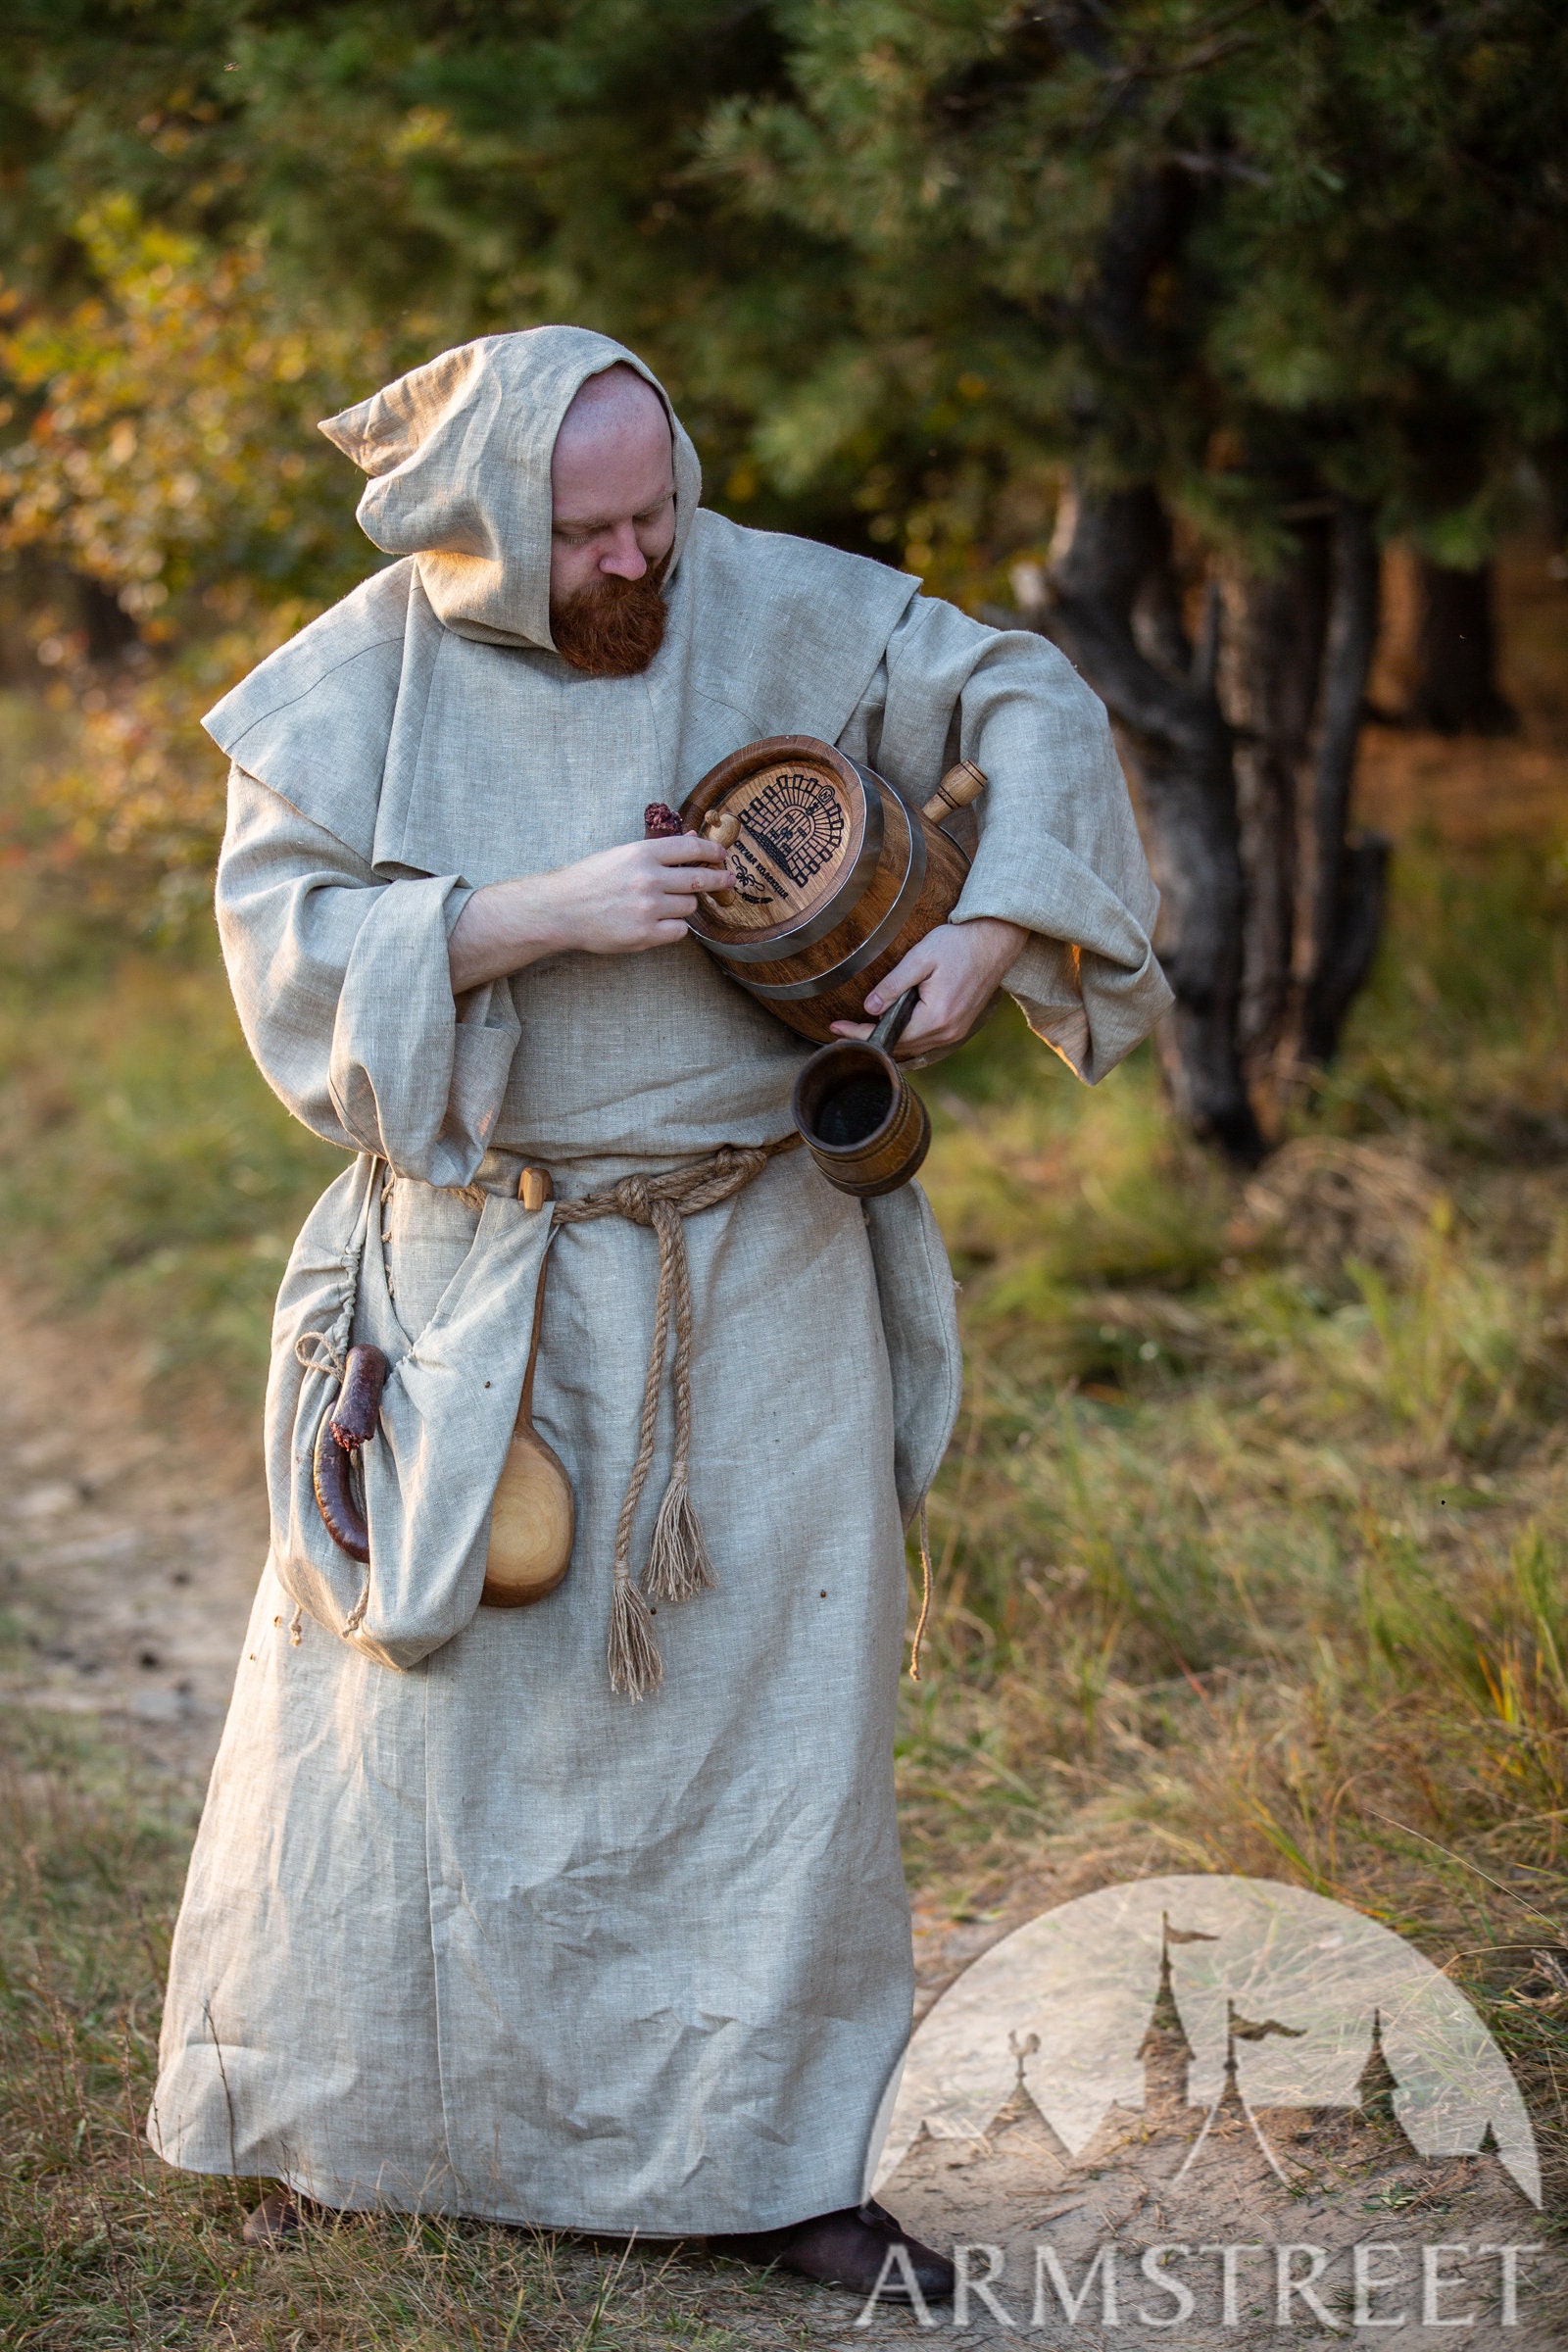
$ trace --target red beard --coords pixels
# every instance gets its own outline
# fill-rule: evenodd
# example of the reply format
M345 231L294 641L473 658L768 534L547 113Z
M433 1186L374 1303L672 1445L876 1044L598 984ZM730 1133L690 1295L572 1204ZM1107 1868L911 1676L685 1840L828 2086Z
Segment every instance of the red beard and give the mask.
M568 664L594 677L626 677L646 670L659 651L665 632L667 612L660 589L669 561L667 556L636 581L607 576L564 602L552 602L549 613L555 648Z

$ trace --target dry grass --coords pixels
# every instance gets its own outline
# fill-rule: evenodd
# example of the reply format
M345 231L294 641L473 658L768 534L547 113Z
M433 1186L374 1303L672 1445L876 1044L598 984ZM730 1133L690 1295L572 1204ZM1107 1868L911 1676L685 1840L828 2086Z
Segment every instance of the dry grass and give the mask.
M1394 934L1342 1069L1263 1174L1246 1185L1217 1171L1169 1128L1147 1060L1087 1097L1005 1022L935 1073L931 1189L962 1272L971 1374L963 1423L935 1498L939 1597L924 1683L907 1690L901 1753L908 1864L936 1974L954 1922L1005 1924L1072 1891L1141 1868L1235 1869L1298 1880L1373 1911L1443 1957L1480 1999L1528 2086L1550 2178L1563 2180L1568 2001L1562 1990L1568 1804L1568 883L1550 854L1407 849ZM46 1726L12 1724L3 1861L0 2340L21 2346L704 2345L807 2343L845 2311L690 2253L601 2247L466 2226L350 2221L266 2260L241 2254L235 2224L255 2185L192 2181L152 2165L132 2128L147 2093L165 1947L191 1820L187 1800ZM322 1164L241 1063L213 968L103 961L81 946L42 970L14 969L4 1012L10 1124L0 1165L12 1229L58 1282L131 1327L155 1319L163 1364L202 1357L252 1383L280 1244Z
M1568 2150L1568 2000L1556 1989L1568 1900L1568 898L1560 860L1503 851L1459 864L1432 850L1405 855L1395 932L1342 1069L1276 1157L1249 1184L1222 1177L1167 1127L1147 1067L1088 1100L1015 1082L1017 1040L999 1039L945 1070L931 1190L965 1269L970 1376L963 1422L932 1508L941 1564L930 1671L906 1712L903 1761L907 1853L926 1920L1013 1920L1087 1886L1152 1866L1281 1875L1356 1904L1417 1939L1468 1984L1521 2069L1558 2190Z
M168 2171L144 2150L137 2126L150 2089L169 1934L191 1827L189 1799L140 1776L113 1751L74 1741L47 1722L8 1725L0 1815L0 2341L17 2352L118 2352L188 2345L259 2352L397 2345L401 2352L478 2346L547 2352L794 2346L821 2340L807 2319L825 2299L682 2248L603 2244L463 2223L322 2217L286 2252L252 2256L240 2246L239 2224L263 2184L204 2180Z

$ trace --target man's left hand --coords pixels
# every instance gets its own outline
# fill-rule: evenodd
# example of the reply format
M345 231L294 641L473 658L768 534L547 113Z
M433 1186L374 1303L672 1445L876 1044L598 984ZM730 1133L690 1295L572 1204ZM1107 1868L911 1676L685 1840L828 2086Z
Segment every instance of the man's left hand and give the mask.
M900 1059L939 1052L958 1044L972 1031L1029 936L1022 926L998 918L977 917L958 924L945 924L928 933L864 999L868 1022L835 1021L834 1035L862 1039L870 1036L872 1024L912 986L919 989L919 1002L896 1049Z

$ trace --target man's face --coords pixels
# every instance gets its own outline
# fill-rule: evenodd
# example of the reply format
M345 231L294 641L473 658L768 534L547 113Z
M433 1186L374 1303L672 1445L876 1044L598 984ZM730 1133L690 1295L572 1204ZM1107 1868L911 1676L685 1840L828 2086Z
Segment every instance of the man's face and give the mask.
M670 552L675 530L673 457L669 427L662 403L645 381L617 368L609 378L593 378L569 410L558 436L552 462L553 523L551 572L551 604L562 607L606 581L638 582Z

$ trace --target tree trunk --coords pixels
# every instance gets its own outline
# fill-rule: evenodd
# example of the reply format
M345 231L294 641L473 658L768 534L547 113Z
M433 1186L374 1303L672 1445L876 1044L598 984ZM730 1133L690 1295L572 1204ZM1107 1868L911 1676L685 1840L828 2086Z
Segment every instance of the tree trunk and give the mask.
M1236 766L1241 858L1247 892L1238 1045L1250 1083L1268 1088L1291 1020L1296 957L1301 781L1309 752L1327 612L1328 534L1320 519L1297 530L1293 555L1279 570L1266 576L1227 565L1220 577L1222 625L1216 676L1222 708L1236 732Z
M1343 498L1336 503L1330 569L1330 589L1308 799L1301 831L1294 1052L1299 1064L1319 1068L1333 1058L1348 1007L1369 974L1382 925L1390 844L1372 832L1351 843L1348 833L1350 795L1378 620L1380 559L1368 510Z
M1337 501L1298 524L1290 559L1270 576L1229 571L1224 578L1224 629L1218 668L1222 706L1236 731L1241 852L1248 896L1239 1025L1242 1061L1251 1083L1275 1098L1333 1057L1349 1004L1367 977L1381 929L1389 846L1379 835L1348 839L1349 800L1378 614L1378 558L1368 514L1350 501Z
M1418 614L1413 680L1407 715L1411 722L1446 734L1504 735L1517 729L1518 716L1497 684L1494 570L1490 564L1469 570L1453 568L1417 557Z
M1230 728L1182 630L1171 562L1169 525L1154 490L1143 487L1118 493L1075 492L1064 550L1050 568L1050 601L1037 621L1106 704L1138 792L1152 863L1163 897L1156 946L1177 1001L1160 1045L1177 1108L1196 1132L1242 1163L1254 1164L1264 1149L1237 1046L1244 899Z

